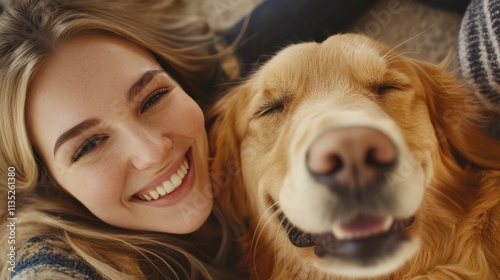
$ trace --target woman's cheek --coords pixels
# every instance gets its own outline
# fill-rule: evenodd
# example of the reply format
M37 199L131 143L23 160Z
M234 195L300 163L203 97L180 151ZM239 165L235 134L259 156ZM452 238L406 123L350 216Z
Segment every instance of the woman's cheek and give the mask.
M94 164L82 168L66 178L66 189L78 200L88 208L91 212L102 211L106 208L107 205L111 206L113 202L121 200L124 187L124 181L125 175L119 170L117 162L114 164L109 163L105 164Z
M177 121L183 124L184 129L186 134L195 135L201 132L205 133L204 115L201 109L192 98L186 95L182 97L182 101L176 107L176 111Z

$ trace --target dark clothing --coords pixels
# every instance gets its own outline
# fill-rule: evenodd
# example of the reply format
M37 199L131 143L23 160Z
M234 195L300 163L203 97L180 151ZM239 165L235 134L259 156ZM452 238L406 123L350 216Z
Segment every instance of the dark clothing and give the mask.
M355 1L333 0L266 0L254 9L242 40L237 51L242 66L241 75L246 76L256 65L260 65L278 51L289 44L307 41L322 41L328 37L341 31L368 7L373 4L376 0L359 0ZM223 34L224 39L229 43L233 42L243 27L244 19Z

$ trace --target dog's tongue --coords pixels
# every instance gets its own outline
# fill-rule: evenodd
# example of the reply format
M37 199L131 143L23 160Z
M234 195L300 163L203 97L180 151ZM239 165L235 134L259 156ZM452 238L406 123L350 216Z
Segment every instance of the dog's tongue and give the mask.
M367 237L379 234L388 230L393 222L393 219L388 217L379 217L359 216L354 219L350 221L343 223L336 224L332 227L333 233L336 239L341 240L346 240Z

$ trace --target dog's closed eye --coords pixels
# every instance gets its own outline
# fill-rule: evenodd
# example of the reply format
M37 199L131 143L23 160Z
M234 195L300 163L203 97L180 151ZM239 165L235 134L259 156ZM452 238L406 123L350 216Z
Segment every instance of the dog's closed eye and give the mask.
M379 95L383 95L390 92L394 91L398 91L403 89L405 87L401 84L396 82L383 82L381 83L373 83L370 87L371 91Z
M260 117L269 115L282 112L285 108L284 103L282 102L274 102L276 103L266 104L262 105L258 110L257 112L259 112L256 114Z
M255 117L259 117L272 116L281 113L285 110L286 106L286 104L292 99L288 96L280 96L280 97L273 100L268 100L258 107L254 114Z

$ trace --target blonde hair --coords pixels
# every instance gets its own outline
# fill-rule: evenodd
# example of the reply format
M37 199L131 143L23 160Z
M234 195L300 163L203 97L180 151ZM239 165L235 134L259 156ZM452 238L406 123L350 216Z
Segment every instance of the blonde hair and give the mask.
M45 60L63 42L84 34L102 32L113 34L149 50L163 66L169 68L187 92L197 92L211 80L214 74L213 57L207 50L213 38L203 21L184 15L178 0L114 0L110 1L74 0L15 0L8 4L0 18L0 126L1 130L0 167L1 191L6 194L9 167L15 167L15 215L17 219L16 244L20 244L36 236L59 240L106 278L113 279L137 279L229 278L229 262L234 262L234 257L227 255L230 245L229 236L233 229L215 205L214 215L222 226L223 241L214 260L197 249L197 244L166 234L125 230L107 225L96 218L78 202L58 188L50 179L42 164L37 161L25 124L25 102L30 83ZM6 253L8 245L5 222L9 216L4 207L1 213L2 225L0 241L1 279L7 279L9 275Z

